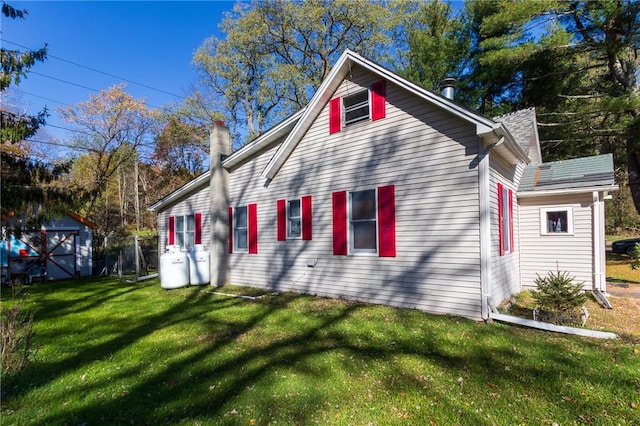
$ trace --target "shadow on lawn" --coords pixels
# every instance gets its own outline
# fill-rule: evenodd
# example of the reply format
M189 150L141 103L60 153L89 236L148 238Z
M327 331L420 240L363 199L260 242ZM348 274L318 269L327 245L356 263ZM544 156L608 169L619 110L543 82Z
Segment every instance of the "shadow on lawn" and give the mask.
M46 424L162 424L192 421L220 424L247 424L250 418L259 418L257 425L275 419L301 424L323 421L333 423L343 401L337 399L326 377L335 376L354 383L356 389L362 382L370 383L371 407L402 406L403 392L419 390L426 401L438 401L438 405L458 414L461 424L484 424L488 419L474 409L460 410L462 399L466 398L462 383L471 376L487 386L487 390L472 390L477 394L494 391L513 398L521 398L517 391L524 389L555 401L559 396L547 390L566 387L565 369L581 370L583 361L567 352L562 344L527 338L527 352L539 352L548 363L541 365L530 364L516 344L486 345L505 332L504 327L475 324L469 334L469 320L431 316L426 322L422 313L412 310L392 310L389 329L370 330L363 308L372 309L369 305L346 302L328 302L323 299L286 294L251 301L213 296L204 287L170 295L184 298L167 309L149 314L138 312L138 319L128 327L124 321L120 333L99 344L88 344L84 349L56 362L35 362L23 375L3 382L3 405L37 388L43 388L71 373L81 375L84 368L107 360L165 327L192 322L204 325L206 330L182 357L167 353L167 361L151 367L144 359L126 361L109 375L112 382L136 377L133 386L94 401L87 401L66 410L54 409L43 418ZM94 293L78 290L83 299L63 302L45 298L38 304L41 315L55 316L110 302L125 293L130 297L144 290L143 285L117 285L122 288L96 288ZM77 383L69 383L64 395L48 396L47 405L83 399L110 384L105 382L78 379ZM601 377L589 377L599 383L615 380L617 387L632 387L631 378L611 377L611 372L602 371ZM290 324L282 324L283 332L280 337L274 330L280 320L300 321L292 333ZM251 397L254 386L265 388L265 380L272 380L266 391ZM412 334L398 328L398 324L416 324ZM328 356L341 358L339 365L323 362ZM356 423L365 422L368 407L361 407L362 417ZM389 413L389 420L397 420L403 413ZM264 339L258 337L263 326L269 328ZM565 397L581 400L577 391ZM286 371L289 378L278 377L278 371ZM245 315L225 315L240 309ZM246 412L246 403L252 404L251 414ZM297 312L280 317L283 310ZM442 375L450 386L442 388ZM338 383L347 391L350 384ZM391 402L380 402L379 398L388 398ZM374 317L375 324L385 323ZM416 361L421 367L411 367Z

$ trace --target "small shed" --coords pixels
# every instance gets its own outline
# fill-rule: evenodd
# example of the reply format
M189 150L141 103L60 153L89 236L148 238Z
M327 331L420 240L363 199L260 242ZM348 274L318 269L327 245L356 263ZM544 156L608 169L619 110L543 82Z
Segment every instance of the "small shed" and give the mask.
M92 249L93 231L98 228L96 224L70 211L67 215L59 218L54 218L42 225L39 231L33 232L27 232L17 235L7 233L3 227L2 238L0 242L0 257L2 273L2 282L13 279L18 279L26 282L69 279L78 277L91 276L92 272Z

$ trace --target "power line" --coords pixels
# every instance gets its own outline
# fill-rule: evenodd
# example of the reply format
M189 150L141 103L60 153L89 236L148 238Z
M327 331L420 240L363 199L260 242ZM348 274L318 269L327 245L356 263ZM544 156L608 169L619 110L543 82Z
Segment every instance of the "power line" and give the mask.
M48 101L63 105L63 106L67 106L71 107L71 105L65 103L57 100L46 97L32 93L23 90L18 88L14 88L11 90L14 90L24 94L30 96L42 99Z
M47 75L34 71L30 70L29 73L32 74L37 75L57 81L85 89L89 90L96 93L100 93L100 90L68 81L63 79ZM169 111L166 107L161 107L146 103L147 106L158 109L162 110ZM62 102L53 100L55 102L67 105Z
M170 95L176 97L180 99L185 99L184 97L176 94L141 83L122 77L118 76L84 65L62 58L53 55L47 54L47 58L53 58L70 64L76 66L98 73L114 78L142 87L162 93ZM5 39L0 39L4 42L26 49L33 50L28 47ZM36 74L38 74L34 72L30 71Z

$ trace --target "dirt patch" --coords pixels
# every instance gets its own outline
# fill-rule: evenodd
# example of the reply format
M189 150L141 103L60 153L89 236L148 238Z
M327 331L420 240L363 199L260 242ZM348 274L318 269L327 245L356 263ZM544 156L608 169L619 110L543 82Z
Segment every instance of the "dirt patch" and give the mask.
M585 305L589 313L589 317L584 328L601 331L608 331L616 333L622 338L627 339L636 344L640 344L640 298L630 297L619 297L608 291L609 295L608 298L614 308L606 310L591 297ZM508 309L508 314L524 318L532 319L532 311L535 306L535 302L530 293L525 291L516 296L514 302ZM636 290L639 285L629 285L629 287L620 286L620 294L627 295ZM611 290L609 283L608 290Z

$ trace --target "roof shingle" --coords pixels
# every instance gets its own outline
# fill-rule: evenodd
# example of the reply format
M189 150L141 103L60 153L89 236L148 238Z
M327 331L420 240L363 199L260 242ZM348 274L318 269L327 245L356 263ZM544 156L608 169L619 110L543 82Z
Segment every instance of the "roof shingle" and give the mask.
M530 192L556 190L562 190L602 186L614 186L614 178L613 159L611 154L600 155L546 163L529 165L525 167L519 188L519 192Z

